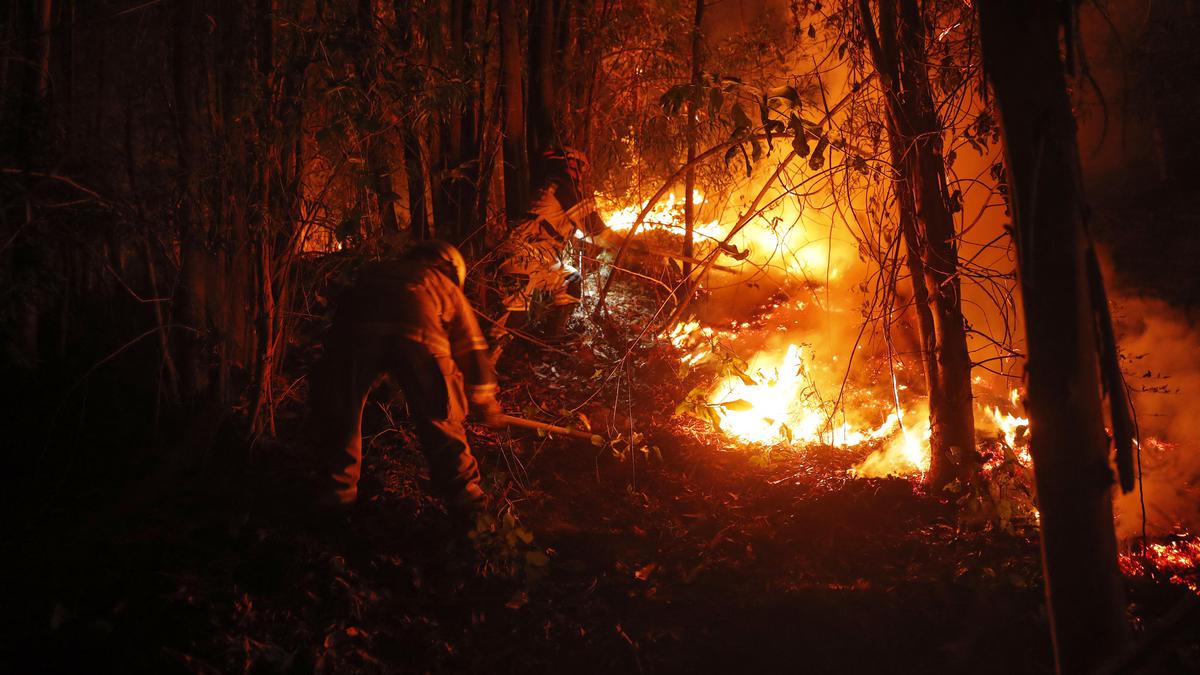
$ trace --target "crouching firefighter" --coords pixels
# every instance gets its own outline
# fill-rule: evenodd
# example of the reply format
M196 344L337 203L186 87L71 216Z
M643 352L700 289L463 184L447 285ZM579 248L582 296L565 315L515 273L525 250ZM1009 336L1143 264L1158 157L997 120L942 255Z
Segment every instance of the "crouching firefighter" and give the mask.
M496 399L497 388L486 342L462 289L466 274L465 260L455 246L439 241L421 242L400 258L376 262L361 273L353 285L339 297L332 327L312 384L319 459L322 470L322 501L333 508L354 505L362 462L361 431L362 411L368 394L381 377L388 374L403 390L431 476L431 489L443 500L458 524L472 524L485 504L478 465L469 448L464 426L469 406L481 422L492 422L500 411Z
M609 248L616 237L596 211L586 157L578 150L564 147L549 149L540 156L540 180L536 186L527 213L512 228L496 249L499 290L503 304L502 311L491 334L494 338L504 335L507 329L522 330L529 322L529 314L536 295L549 302L541 334L548 339L560 339L581 300L582 277L566 258L566 249L577 230L599 245Z

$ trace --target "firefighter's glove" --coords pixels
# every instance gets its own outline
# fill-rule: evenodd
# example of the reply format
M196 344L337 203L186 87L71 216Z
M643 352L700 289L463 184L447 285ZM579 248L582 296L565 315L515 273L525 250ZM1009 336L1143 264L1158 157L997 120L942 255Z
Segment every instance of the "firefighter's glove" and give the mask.
M497 400L493 397L479 401L471 406L471 421L488 426L500 426L500 418L504 414Z

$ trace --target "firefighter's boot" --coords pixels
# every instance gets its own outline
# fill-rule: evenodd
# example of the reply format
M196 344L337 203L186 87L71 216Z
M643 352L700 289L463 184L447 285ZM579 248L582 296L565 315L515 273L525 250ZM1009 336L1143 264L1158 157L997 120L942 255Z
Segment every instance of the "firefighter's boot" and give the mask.
M553 305L547 312L542 333L545 340L552 342L563 341L573 336L567 335L567 326L575 311L577 303Z

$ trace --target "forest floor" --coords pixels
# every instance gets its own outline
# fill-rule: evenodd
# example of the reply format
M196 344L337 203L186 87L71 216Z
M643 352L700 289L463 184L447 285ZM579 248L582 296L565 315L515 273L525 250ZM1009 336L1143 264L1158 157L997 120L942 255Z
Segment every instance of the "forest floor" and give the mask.
M847 473L868 451L815 447L764 454L731 443L702 423L672 415L688 384L671 376L679 357L666 345L615 349L604 337L589 337L566 352L518 348L505 355L503 402L509 410L555 418L559 410L580 408L596 427L641 435L631 446L597 447L582 441L475 428L474 442L496 515L495 531L477 535L474 546L454 545L443 508L423 490L425 464L402 420L387 412L394 392L382 387L368 405L361 505L346 522L312 520L302 496L305 463L299 412L279 422L292 429L281 441L256 447L242 483L176 492L162 484L112 505L64 504L25 530L0 660L18 672L354 673L359 672L912 672L1049 673L1053 669L1035 530L1002 531L963 522L957 509L906 479L855 479ZM1130 578L1133 617L1149 625L1188 592L1182 586ZM616 364L625 387L596 398L598 375Z

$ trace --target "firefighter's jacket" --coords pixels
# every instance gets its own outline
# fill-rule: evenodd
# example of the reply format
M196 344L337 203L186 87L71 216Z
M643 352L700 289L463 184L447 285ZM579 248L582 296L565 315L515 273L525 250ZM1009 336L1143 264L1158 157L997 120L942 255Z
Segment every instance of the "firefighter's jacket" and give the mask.
M375 262L360 273L354 285L338 298L335 325L336 329L354 334L393 335L420 345L436 357L450 357L463 375L468 398L475 406L493 401L497 391L496 381L486 342L468 300L457 285L432 265L403 260Z
M593 237L607 229L604 220L598 215L587 177L580 173L581 156L575 151L568 149L558 154L548 153L542 183L535 191L527 212L513 227L506 239L497 249L502 261L499 269L502 274L520 276L527 280L523 288L505 293L504 304L508 310L527 310L531 294L535 291L543 291L552 296L554 304L567 304L579 301L566 291L566 280L578 272L562 257L576 230Z
M551 179L548 183L537 191L526 214L514 227L511 237L518 247L529 247L544 250L549 257L557 258L566 247L575 231L579 230L590 236L595 236L607 228L596 212L595 201L591 196L582 197L578 186L564 176Z

